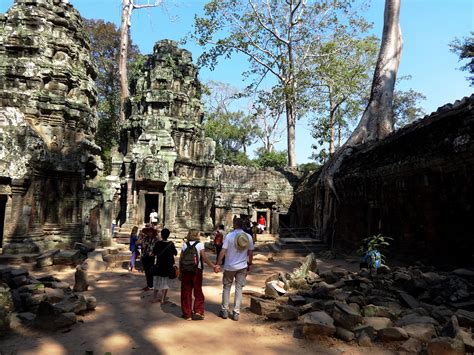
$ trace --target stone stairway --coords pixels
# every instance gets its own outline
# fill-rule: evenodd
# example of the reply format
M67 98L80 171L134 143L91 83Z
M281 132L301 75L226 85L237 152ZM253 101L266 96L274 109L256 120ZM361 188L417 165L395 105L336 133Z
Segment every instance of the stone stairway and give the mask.
M275 245L277 253L279 257L288 257L305 256L311 253L317 253L328 249L327 244L323 242L316 239L310 238L303 238L289 237L287 238L279 238Z

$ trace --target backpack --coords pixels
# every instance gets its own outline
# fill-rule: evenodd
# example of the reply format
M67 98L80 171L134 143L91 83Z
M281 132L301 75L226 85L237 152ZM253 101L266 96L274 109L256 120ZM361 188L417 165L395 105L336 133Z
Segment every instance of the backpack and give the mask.
M216 231L214 239L214 245L215 245L219 246L223 244L223 237L224 237L222 233L223 232L217 231Z
M188 240L186 243L187 247L185 251L183 253L180 264L180 269L183 271L189 272L193 272L197 271L198 267L199 257L198 252L195 246L200 242L196 241L192 246Z

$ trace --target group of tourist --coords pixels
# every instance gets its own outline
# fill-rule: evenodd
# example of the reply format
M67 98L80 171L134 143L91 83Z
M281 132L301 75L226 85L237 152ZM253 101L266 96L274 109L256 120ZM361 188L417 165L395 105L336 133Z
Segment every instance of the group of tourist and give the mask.
M219 225L214 234L214 243L216 250L216 260L214 264L206 253L204 243L200 241L201 233L194 229L189 230L185 242L182 247L179 260L179 267L175 265L176 248L173 242L168 240L170 233L169 229L163 228L159 233L156 225L148 225L139 232L138 227L133 227L130 238L130 249L132 253L129 268L131 272L136 271L135 265L136 259L140 256L143 270L145 274L146 284L144 291L154 291L151 303L167 303L168 280L179 277L181 284L181 303L182 317L186 320L204 320L204 305L205 297L202 290L204 263L211 267L215 273L223 271L223 289L221 309L219 315L222 319L230 318L236 321L239 319L243 288L245 284L247 274L251 271L254 245L253 235L244 232L244 221L240 218L233 218L233 230L225 236L224 225ZM231 314L229 309L230 289L235 282L234 306Z

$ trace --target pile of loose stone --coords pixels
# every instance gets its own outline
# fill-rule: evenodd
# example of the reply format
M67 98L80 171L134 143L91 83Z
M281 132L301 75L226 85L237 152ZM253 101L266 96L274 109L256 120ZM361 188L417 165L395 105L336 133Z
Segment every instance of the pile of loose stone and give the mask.
M429 354L462 354L474 351L472 332L474 324L474 270L458 269L451 272L443 272L421 265L415 266L390 268L383 266L377 270L362 269L356 273L350 272L340 267L318 274L315 254L309 254L301 267L288 274L274 274L266 280L265 295L252 295L250 311L271 320L297 320L295 334L310 339L326 336L332 336L348 342L354 341L363 346L369 346L374 342L382 342L391 348L409 352L425 351Z
M47 330L55 330L71 326L77 322L77 315L82 315L96 308L96 299L92 296L87 296L76 294L87 290L89 286L88 271L104 271L108 265L103 261L102 253L87 251L87 257L74 258L81 263L76 266L75 283L73 288L68 284L53 276L33 277L26 268L16 268L0 264L0 332L8 329L16 324L21 324ZM54 260L55 255L62 255L59 250L49 257ZM69 252L68 256L75 254L77 250Z

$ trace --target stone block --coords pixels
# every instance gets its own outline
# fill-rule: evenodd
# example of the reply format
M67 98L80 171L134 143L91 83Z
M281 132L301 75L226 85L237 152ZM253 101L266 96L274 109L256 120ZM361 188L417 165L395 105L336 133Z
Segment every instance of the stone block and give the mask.
M275 301L266 300L259 298L255 297L251 297L250 300L250 311L258 315L262 315L264 316L278 308L278 303L274 302Z
M403 292L400 292L400 299L409 307L413 309L421 307L418 301L415 298L408 294Z
M406 340L409 338L408 334L403 328L397 327L386 327L388 328L380 329L377 334L380 339L381 340L385 342Z
M75 283L73 289L76 292L80 292L87 291L89 286L87 272L82 269L81 267L77 267L76 269L75 276Z
M297 295L291 295L290 297L289 295L288 303L293 306L298 306L306 304L307 302L305 298L301 296Z
M43 294L45 291L45 285L41 283L37 284L30 284L21 286L18 290L21 293L30 292L28 293L37 294Z
M402 327L407 333L410 337L417 339L423 342L427 342L433 337L436 335L436 331L434 326L432 325L434 324L430 324L424 323L426 324L413 324L407 325Z
M274 311L267 313L266 317L269 319L274 320L293 320L298 319L299 315L298 309L296 307L288 305L280 305L276 311Z
M458 336L460 329L457 317L454 314L442 328L440 332L440 336L445 337L449 337L453 338Z
M39 305L34 322L35 326L42 329L49 330L55 330L71 326L76 323L76 317L74 313L63 313L63 311L57 307L53 305L48 302L43 301Z
M84 296L82 296L72 295L65 298L60 302L55 305L55 307L64 313L68 313L83 314L87 309L87 302Z
M51 266L54 264L54 255L55 255L61 251L58 249L53 249L42 254L37 258L36 263L36 267L41 268Z
M401 351L409 353L419 354L422 349L422 342L419 340L415 338L410 338L407 340L402 344L400 346L398 350Z
M335 304L332 315L336 325L337 325L349 330L353 330L356 326L362 322L363 318L358 312L348 305L340 302L335 302Z
M60 252L54 255L53 260L55 265L75 265L79 263L81 259L81 254L79 250L61 250Z
M401 327L405 326L405 325L421 323L426 324L440 325L439 324L436 320L431 317L427 316L421 316L415 313L411 313L406 315L401 318L396 322L396 326Z
M468 310L466 310L460 309L456 310L455 314L458 320L460 326L467 327L474 327L474 312L466 311Z
M334 326L334 322L333 318L329 316L326 312L322 311L315 311L305 315L303 321L303 333L305 337L310 338L316 335L321 335L330 336L334 335L336 331L336 327Z
M97 306L97 302L95 297L91 296L87 296L85 297L87 309L88 311L95 310L96 306Z
M440 337L432 339L428 344L427 349L427 355L465 355L465 349L463 341L459 339L455 339L447 337Z
M388 318L393 319L395 318L395 314L388 308L383 306L378 306L371 304L364 306L362 312L364 316L369 317L384 317Z
M364 317L362 322L366 325L370 326L373 328L377 331L381 329L387 328L392 326L392 322L389 318L383 317Z
M63 300L65 295L64 292L64 290L59 288L47 288L45 289L46 299L47 301L53 304L59 302Z
M336 327L335 337L344 341L348 342L354 340L355 336L356 335L352 332L348 330L341 327Z
M465 348L466 352L470 353L474 353L474 340L472 334L465 331L461 329L458 334L459 338L463 341Z
M12 268L11 270L10 268L10 273L12 277L12 278L20 276L25 276L25 277L29 275L29 273L27 269L23 268Z

